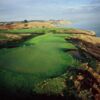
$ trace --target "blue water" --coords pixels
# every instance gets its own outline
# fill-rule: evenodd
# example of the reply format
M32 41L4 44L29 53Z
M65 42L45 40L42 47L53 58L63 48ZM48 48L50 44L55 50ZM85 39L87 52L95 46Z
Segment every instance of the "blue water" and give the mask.
M69 27L78 28L82 29L91 30L96 32L96 36L99 37L100 37L100 22L92 21L78 21L76 22L72 23L74 24L68 25L66 26Z

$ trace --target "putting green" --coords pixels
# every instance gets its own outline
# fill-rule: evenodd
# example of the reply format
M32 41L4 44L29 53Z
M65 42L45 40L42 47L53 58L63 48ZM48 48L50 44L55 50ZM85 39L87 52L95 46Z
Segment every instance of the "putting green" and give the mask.
M51 34L47 34L45 35L39 36L31 39L25 42L23 46L11 49L1 49L0 52L0 67L1 69L5 69L13 72L24 73L30 74L39 75L39 74L45 77L50 77L54 75L59 75L64 72L68 65L73 65L75 62L74 58L70 55L64 52L63 49L75 48L71 43L67 43L64 39L64 36L68 36L65 34L59 35Z
M28 91L32 90L37 83L51 77L55 77L62 74L62 73L66 72L67 67L70 66L74 65L76 62L76 60L69 54L65 52L64 53L64 49L70 49L75 48L74 45L64 40L64 37L69 36L65 34L47 34L45 35L39 36L31 39L27 41L22 45L19 47L8 49L0 49L0 90L3 86L3 90L7 90L16 91L19 89L23 91Z

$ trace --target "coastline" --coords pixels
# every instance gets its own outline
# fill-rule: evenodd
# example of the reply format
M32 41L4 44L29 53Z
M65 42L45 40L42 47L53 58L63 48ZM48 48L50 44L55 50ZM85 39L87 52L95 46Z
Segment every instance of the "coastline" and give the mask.
M91 93L89 94L90 96L92 95L95 99L97 94L98 96L99 90L100 90L98 85L100 82L100 38L98 37L96 37L96 33L93 31L79 29L71 28L59 28L51 27L53 28L48 27L44 28L42 25L42 28L38 25L40 28L26 28L26 23L24 27L25 28L17 29L8 29L1 31L0 36L1 37L0 44L5 45L5 46L1 48L2 50L1 54L2 53L4 49L2 48L6 48L6 50L4 52L11 50L9 55L8 58L12 55L12 51L16 53L13 48L14 47L9 48L7 45L9 39L10 43L14 42L13 45L17 42L19 44L22 42L26 41L28 39L33 38L34 34L37 35L43 35L45 34L50 35L54 35L49 39L49 37L48 35L48 40L47 40L46 44L50 42L49 40L52 40L51 42L54 42L58 41L58 44L63 43L68 44L61 47L63 48L57 48L59 49L63 52L66 53L66 56L70 54L69 58L70 57L72 57L74 58L76 62L75 63L77 64L71 63L73 64L69 66L69 68L66 67L65 72L61 75L57 76L55 75L45 80L40 82L31 88L31 94L28 90L29 93L27 93L27 88L29 86L30 88L30 84L27 86L24 84L23 83L23 78L21 75L22 81L19 77L18 80L17 80L14 81L15 87L14 86L12 90L15 89L16 93L15 91L16 96L19 95L21 96L25 91L26 96L33 97L34 94L41 96L41 95L45 97L46 96L47 98L52 97L53 94L55 98L57 97L61 97L62 99L71 98L75 97L73 98L83 98L84 92L86 89L86 93ZM10 84L11 85L10 89L12 88L13 84L10 82L13 82L12 78L15 79L18 77L16 76L21 74L17 73L17 75L15 75L13 71L11 72L5 68L6 72L1 69L0 75L1 73L1 77L4 77L4 78L10 75L11 80L9 82L9 78L6 78L4 83ZM31 45L19 45L21 49L26 48L28 48L27 47L35 49L32 46L32 41L30 41ZM20 91L23 92L19 94L16 89L21 83L22 87L20 87ZM24 75L26 74L22 73L21 72L26 80L29 79L31 83L31 79L27 77L27 79ZM95 94L95 96L91 91L92 88L92 91L96 91ZM24 85L25 90L21 89ZM8 54L7 53L4 55L6 59L7 62L6 54ZM16 55L13 54L13 57L16 58ZM20 84L18 86L16 83L16 81ZM4 84L4 88L5 87L9 85ZM19 41L22 39L26 39L23 41ZM66 66L67 66L68 61L67 63L67 58L66 61ZM41 49L44 51L45 49L46 48ZM69 61L73 62L73 61L69 59ZM1 82L3 82L2 78L1 78ZM75 92L75 95L73 95L73 92ZM69 93L72 93L70 97ZM19 49L15 46L14 48L15 48ZM91 83L92 80L92 84L87 84L90 83ZM95 84L97 88L94 87ZM9 88L7 93L9 93ZM53 41L52 38L54 37L54 39ZM20 55L24 52L21 52L22 53L18 55ZM21 82L17 81L20 80L21 80ZM39 41L36 39L37 40L36 43ZM73 50L73 46L75 47ZM2 56L1 58L4 56L2 54ZM20 52L19 50L18 53L20 53ZM25 52L27 52L26 49ZM9 94L12 95L12 94L14 93ZM55 44L54 47L56 46ZM21 63L21 58L20 61ZM80 94L83 93L82 95ZM59 36L59 40L58 38Z

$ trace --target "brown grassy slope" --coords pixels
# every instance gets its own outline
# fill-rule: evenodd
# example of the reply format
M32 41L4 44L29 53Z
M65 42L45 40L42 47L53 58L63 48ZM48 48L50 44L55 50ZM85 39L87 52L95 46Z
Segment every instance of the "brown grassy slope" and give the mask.
M67 29L59 31L62 33L66 33L69 34L67 33L71 34L82 35L80 34L85 35L95 36L97 34L93 31L88 30L76 29L68 29L66 30Z
M13 24L0 25L0 29L18 29L27 28L31 28L38 27L36 28L44 27L51 28L55 26L50 22L30 22L26 23L22 22L18 22Z

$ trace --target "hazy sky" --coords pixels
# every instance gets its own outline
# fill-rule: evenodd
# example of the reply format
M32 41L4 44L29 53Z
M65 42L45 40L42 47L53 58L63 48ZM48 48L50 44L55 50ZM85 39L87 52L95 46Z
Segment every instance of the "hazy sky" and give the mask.
M45 20L52 19L71 19L69 20L76 19L83 20L87 19L92 20L96 20L100 19L100 0L0 0L0 21L5 21L18 20L22 20L26 19L30 20L32 19L39 20L39 19L43 20L47 19Z

